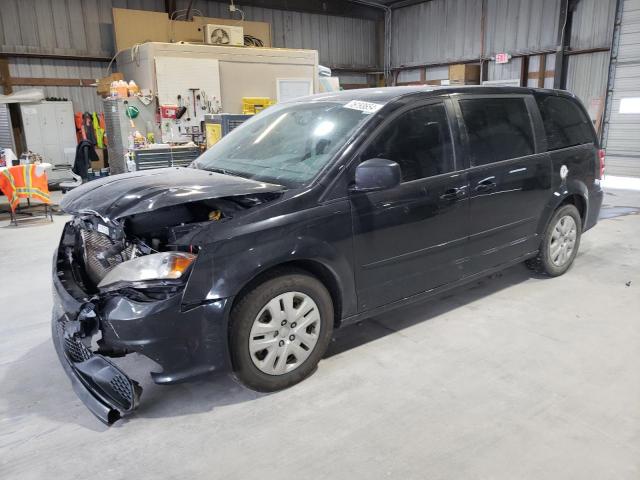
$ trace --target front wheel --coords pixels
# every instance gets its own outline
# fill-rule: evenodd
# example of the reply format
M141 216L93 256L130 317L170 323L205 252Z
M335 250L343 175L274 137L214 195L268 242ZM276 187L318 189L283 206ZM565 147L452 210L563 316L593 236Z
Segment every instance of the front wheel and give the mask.
M235 374L243 384L257 391L269 392L283 389L298 383L312 373L326 350L332 335L334 314L331 296L323 284L314 277L302 272L292 271L272 278L259 285L243 297L234 308L231 315L230 338L231 355Z
M555 277L563 274L569 269L577 254L580 242L582 230L582 224L580 214L574 205L564 205L555 212L546 230L542 240L538 256L526 263L530 268L544 274Z

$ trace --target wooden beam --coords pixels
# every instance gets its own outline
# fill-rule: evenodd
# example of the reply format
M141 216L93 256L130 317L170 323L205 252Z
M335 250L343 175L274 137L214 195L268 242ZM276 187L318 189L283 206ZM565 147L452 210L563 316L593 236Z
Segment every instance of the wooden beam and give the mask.
M96 87L96 79L64 78L47 78L25 77L13 77L11 80L12 85L31 86L49 86L54 87L54 86L77 87Z
M529 72L528 77L530 79L536 79L540 82L541 78L543 84L544 78L553 78L554 76L554 71L552 70L546 70L542 76L539 72ZM538 87L540 87L540 84L538 84Z
M547 55L546 54L542 54L539 58L540 58L539 63L539 72L535 72L535 73L544 72L542 75L538 75L538 88L544 88L544 83L547 71L546 70L546 59Z
M528 86L529 70L529 56L523 56L521 59L520 85L520 86L524 87Z
M60 54L38 53L12 52L2 51L4 52L0 52L0 57L11 58L33 58L42 59L65 60L88 61L107 62L111 61L111 57L106 56L84 55L66 55Z
M383 4L378 7L374 6L375 1L370 5L344 0L244 0L240 2L237 2L240 9L244 6L250 6L289 11L298 12L303 12L348 17L361 18L373 20L377 20L384 17ZM229 6L229 0L211 0L219 3L223 3Z
M371 87L367 84L340 84L340 87L346 90L355 89L359 89Z
M582 49L568 49L565 51L565 55L573 55L586 54L591 53L606 52L610 51L610 47L606 46L607 47L598 47Z
M372 74L383 73L380 67L363 67L344 65L330 65L327 67L334 71L358 73L367 73Z
M0 84L2 87L3 93L7 95L13 93L12 85L13 85L12 79L10 74L8 60L7 58L0 58Z

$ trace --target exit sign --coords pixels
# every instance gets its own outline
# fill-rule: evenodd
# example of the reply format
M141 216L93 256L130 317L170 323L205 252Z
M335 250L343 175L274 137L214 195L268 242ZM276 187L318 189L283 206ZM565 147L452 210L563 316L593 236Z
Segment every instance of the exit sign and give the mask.
M508 62L511 57L508 53L497 53L495 56L495 61L497 64L501 64L508 63Z

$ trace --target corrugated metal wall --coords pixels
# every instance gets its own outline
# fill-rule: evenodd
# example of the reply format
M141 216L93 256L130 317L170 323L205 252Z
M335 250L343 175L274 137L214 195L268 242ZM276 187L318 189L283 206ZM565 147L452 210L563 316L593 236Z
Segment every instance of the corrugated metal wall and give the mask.
M392 67L408 66L435 63L446 63L480 58L482 0L433 0L428 2L394 10L392 22ZM559 0L487 0L485 34L485 56L490 56L498 52L521 53L533 53L554 48L556 44Z
M3 51L16 52L28 52L75 55L112 56L114 47L111 9L115 7L159 11L164 11L164 0L2 0L0 11L0 41Z
M10 52L103 57L110 57L114 52L114 45L111 8L115 7L162 11L164 7L164 0L1 0L0 17L0 42L2 51ZM15 77L96 78L106 75L107 62L79 61L28 58L9 58L10 74ZM76 111L102 111L101 101L92 87L37 87L13 86L14 92L30 88L41 88L47 97L63 97L72 101Z
M584 49L604 47L608 47L611 43L614 21L616 4L616 0L580 0L573 15L570 43L571 47L575 49Z
M620 108L622 100L626 98L635 98L640 99L640 0L624 0L618 46L613 83L613 93L611 100L609 122L605 139L605 146L607 150L607 172L613 174L640 176L640 113L622 113Z
M391 34L391 63L392 67L451 62L476 58L480 57L480 22L481 0L433 0L393 11Z
M610 57L610 52L596 52L588 54L573 55L568 58L567 69L567 82L566 89L572 92L580 98L588 109L598 109L594 102L604 102ZM592 112L598 116L602 116L602 111L598 112Z
M499 52L507 52L513 55L523 53L533 53L554 48L557 43L558 15L560 0L487 0L485 47L485 56L491 56ZM480 9L476 13L476 21L480 23Z
M83 55L110 57L114 52L112 17L112 7L157 11L164 11L164 0L0 0L0 47L4 52L43 53L65 55ZM273 45L279 47L315 49L319 51L320 63L329 66L350 67L354 69L379 68L382 60L378 59L376 21L370 20L276 10L256 7L242 7L247 20L265 21L271 23ZM90 78L101 76L107 62L88 62L30 59L11 59L11 75L26 77ZM93 89L88 87L46 87L44 95L70 98L76 110L93 110L100 108L100 102ZM194 1L193 8L198 9L206 16L226 18L230 16L228 4L210 1ZM177 2L177 9L185 8L188 2L181 0Z
M488 80L519 80L521 73L521 66L522 58L515 58L505 64L497 64L494 62L487 62L487 72Z
M433 0L428 2L394 10L392 27L392 67L459 61L480 58L480 29L482 0ZM485 58L506 51L512 55L525 54L554 50L557 44L558 23L561 0L486 0ZM574 14L570 42L571 48L580 49L608 47L611 40L616 0L579 0Z
M610 51L567 56L567 81L566 88L577 95L583 101L593 118L600 118L603 113L602 107L605 99L610 57ZM616 4L616 0L580 0L573 15L570 40L570 47L574 50L600 48L610 48L612 39Z
M418 68L416 69L408 69L400 71L397 78L397 83L400 84L404 83L417 82L421 80L422 71L423 69ZM448 73L446 77L448 79Z
M452 63L480 58L482 0L433 0L427 2L394 10L392 25L392 68L430 64ZM522 61L517 55L533 55L540 52L552 52L556 50L561 0L486 0L486 13L484 43L484 58L491 57L500 52L506 52L516 57L506 64L496 64L492 61L486 62L487 80L507 80L520 79ZM615 12L616 0L580 0L576 5L571 30L570 49L588 49L609 48L611 41ZM587 105L594 99L601 98L605 95L608 64L608 51L567 56L567 89L577 94ZM415 71L401 72L397 81L415 81ZM554 54L547 54L545 71L554 70ZM553 87L553 78L545 78L544 86ZM528 71L537 72L539 64L530 65Z

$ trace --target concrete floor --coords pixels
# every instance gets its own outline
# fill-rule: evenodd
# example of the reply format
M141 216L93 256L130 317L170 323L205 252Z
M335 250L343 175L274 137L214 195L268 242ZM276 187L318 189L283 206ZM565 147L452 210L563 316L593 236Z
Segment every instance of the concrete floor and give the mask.
M584 237L575 266L562 278L548 279L533 276L521 265L422 305L407 308L338 331L327 357L313 376L293 389L269 395L252 393L225 376L177 386L155 386L144 373L151 365L142 356L124 359L128 372L144 384L143 402L136 415L107 429L78 401L57 359L49 338L50 284L50 256L66 218L57 216L55 223L11 228L0 222L0 306L0 478L40 479L45 478L204 478L213 479L294 478L511 479L640 479L640 224L640 192L607 191L603 221Z

